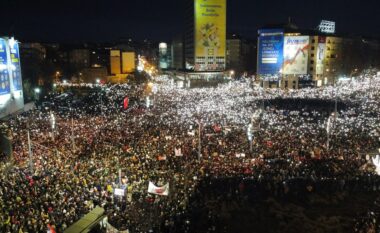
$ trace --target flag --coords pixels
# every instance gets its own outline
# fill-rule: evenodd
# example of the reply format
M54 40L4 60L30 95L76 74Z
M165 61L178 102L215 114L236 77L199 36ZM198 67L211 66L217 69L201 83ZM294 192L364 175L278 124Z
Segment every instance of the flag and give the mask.
M195 136L195 132L194 131L190 131L189 133L188 131L188 136Z
M213 129L215 133L219 133L221 130L222 129L220 125L216 124L214 126L213 124Z
M149 182L148 191L148 193L150 193L163 196L168 196L169 192L169 183L168 183L165 185L161 187L159 187L155 186L152 182Z
M164 155L160 155L157 157L158 161L162 161L166 160L166 156Z
M48 230L47 232L50 233L56 233L56 232L53 226L49 224L47 224Z
M129 102L129 98L127 97L125 97L123 102L124 106L124 110L128 108Z

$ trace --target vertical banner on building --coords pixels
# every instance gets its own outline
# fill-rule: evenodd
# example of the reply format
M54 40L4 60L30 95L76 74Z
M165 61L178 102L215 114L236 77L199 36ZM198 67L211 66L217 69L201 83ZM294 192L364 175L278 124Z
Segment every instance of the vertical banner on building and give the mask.
M318 38L318 48L316 56L316 74L318 75L322 75L324 72L324 63L326 51L326 37L320 36Z
M283 74L296 75L307 74L308 62L308 52L310 44L309 43L309 36L286 36L284 40L284 57Z
M274 75L279 73L282 68L283 60L283 48L284 38L282 29L270 29L266 30L259 30L258 51L258 74L263 75Z
M22 89L22 79L20 62L19 47L18 43L13 39L10 39L9 42L10 53L11 59L11 69L13 81L14 90L17 91L23 90Z
M226 43L226 0L195 0L195 71L206 71L225 70Z
M10 92L10 83L8 69L7 48L6 50L7 45L6 41L4 39L0 38L0 96L3 95L9 94Z

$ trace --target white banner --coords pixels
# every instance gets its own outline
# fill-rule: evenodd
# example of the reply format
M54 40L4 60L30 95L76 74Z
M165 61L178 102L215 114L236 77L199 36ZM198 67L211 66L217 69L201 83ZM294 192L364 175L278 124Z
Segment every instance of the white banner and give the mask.
M324 63L326 51L326 37L323 37L319 36L318 39L318 49L316 59L316 74L320 75L324 73Z
M293 75L300 74L307 74L308 62L309 39L309 36L286 36L284 42L284 57L283 74Z
M168 196L169 194L169 183L168 183L165 185L161 187L159 187L155 186L152 182L149 182L148 191L148 193L156 194L157 195Z
M118 230L110 224L108 222L107 224L107 233L129 233L129 230L121 231Z
M175 154L175 156L179 157L183 156L181 149L182 148L177 148L179 149L175 148L174 150Z

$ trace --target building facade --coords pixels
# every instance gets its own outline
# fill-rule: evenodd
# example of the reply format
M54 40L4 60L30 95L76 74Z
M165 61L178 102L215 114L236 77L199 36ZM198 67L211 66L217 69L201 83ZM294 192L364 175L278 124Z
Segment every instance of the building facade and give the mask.
M380 66L380 42L377 40L370 40L359 37L355 37L322 32L314 30L301 30L293 25L289 24L284 26L274 26L259 30L258 42L257 73L263 87L278 87L286 89L296 89L300 88L327 85L332 85L341 77L352 77L361 70Z
M226 0L187 0L186 4L186 17L185 21L186 25L184 42L185 54L184 52L185 60L185 67L187 70L202 71L224 71L226 66Z

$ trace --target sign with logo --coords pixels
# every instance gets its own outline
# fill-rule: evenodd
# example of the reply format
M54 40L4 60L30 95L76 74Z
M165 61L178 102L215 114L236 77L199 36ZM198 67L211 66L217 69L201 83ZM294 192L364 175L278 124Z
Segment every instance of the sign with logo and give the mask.
M6 51L7 44L5 40L1 38L0 39L0 95L5 95L10 93L10 82L8 70L8 66L7 49Z
M283 74L294 75L307 74L308 62L309 39L309 36L286 36L284 40L284 57Z
M271 75L278 74L282 68L283 60L283 41L284 37L283 34L283 30L275 29L271 29L267 30L259 30L258 53L258 74L263 75Z
M198 71L203 71L224 70L225 66L226 42L226 0L195 0L195 69Z
M10 53L11 59L11 69L13 81L14 90L18 91L21 90L22 90L22 79L20 61L19 51L19 47L18 43L14 39L10 39L9 42Z

